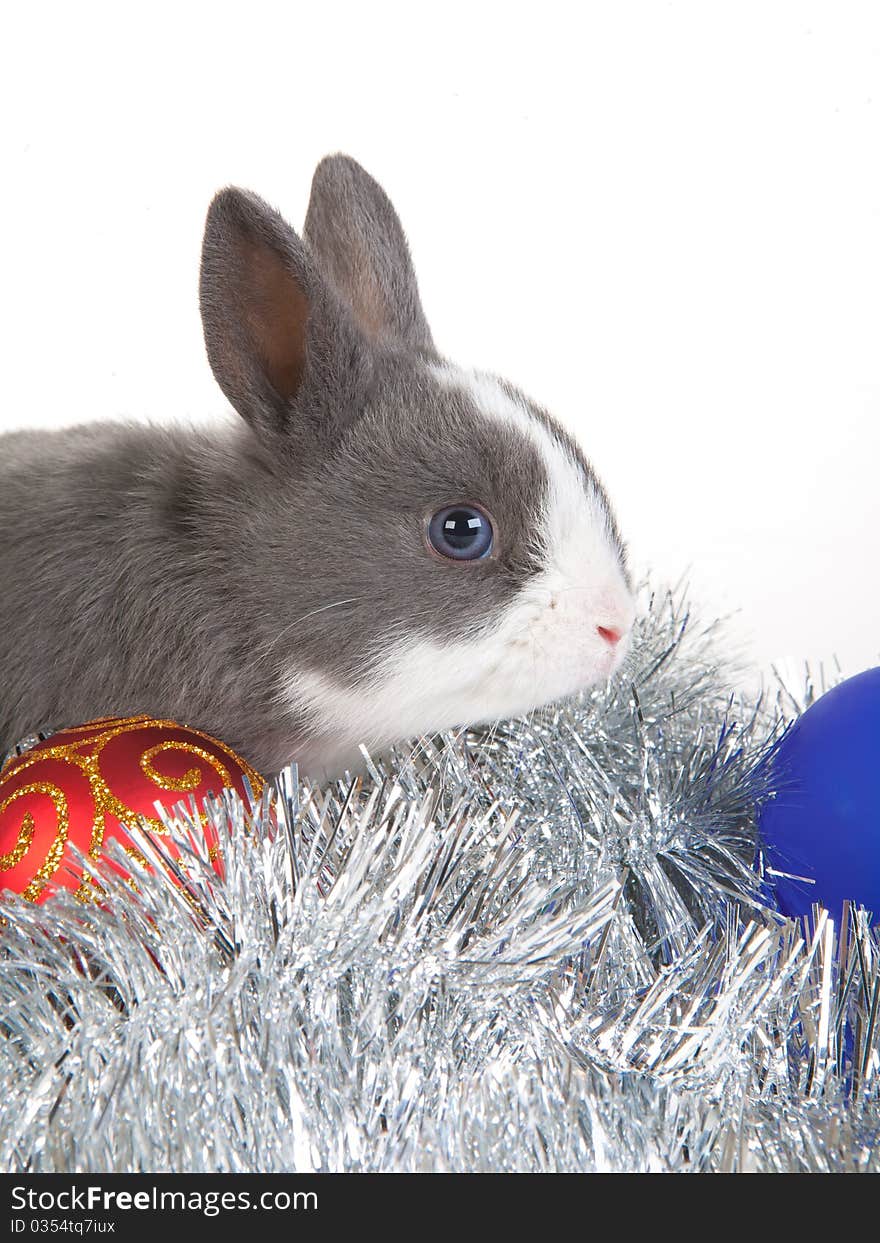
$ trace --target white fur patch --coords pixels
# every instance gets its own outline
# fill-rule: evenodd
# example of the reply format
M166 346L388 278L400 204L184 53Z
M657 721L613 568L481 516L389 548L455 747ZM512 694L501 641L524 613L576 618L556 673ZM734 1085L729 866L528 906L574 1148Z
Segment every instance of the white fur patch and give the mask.
M597 569L605 566L610 554L619 573L616 549L609 529L607 512L597 492L585 479L580 465L561 442L552 436L543 422L530 412L525 402L514 399L497 378L486 373L470 372L449 363L431 364L428 369L444 388L463 390L486 419L502 421L527 438L539 452L545 467L550 487L543 520L543 548L548 570L556 568L565 576L565 586L583 577L585 562Z
M421 638L395 643L377 664L368 687L353 691L314 671L293 670L284 689L287 701L310 722L307 735L296 748L296 756L307 773L324 776L356 763L360 743L377 752L394 742L426 732L519 715L607 679L619 665L628 646L625 638L613 648L597 630L601 625L628 634L635 612L603 503L576 460L525 404L513 398L494 377L438 363L428 368L433 379L445 388L463 391L486 418L502 421L527 438L540 454L550 483L535 537L545 569L520 591L493 627L476 637L442 642Z

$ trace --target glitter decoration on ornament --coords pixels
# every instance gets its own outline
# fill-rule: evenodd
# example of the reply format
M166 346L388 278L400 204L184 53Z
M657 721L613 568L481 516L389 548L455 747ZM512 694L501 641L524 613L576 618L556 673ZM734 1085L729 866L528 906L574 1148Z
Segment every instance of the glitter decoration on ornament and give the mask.
M242 758L216 739L175 722L140 715L126 718L103 718L20 744L0 767L0 851L0 881L32 902L42 902L58 885L73 887L80 901L90 901L95 895L94 885L61 862L72 845L97 859L109 834L120 834L130 858L141 857L129 843L129 829L142 824L161 835L168 831L155 814L155 800L165 795L208 791L237 785L240 793L262 792L263 780ZM205 820L202 830L211 832Z

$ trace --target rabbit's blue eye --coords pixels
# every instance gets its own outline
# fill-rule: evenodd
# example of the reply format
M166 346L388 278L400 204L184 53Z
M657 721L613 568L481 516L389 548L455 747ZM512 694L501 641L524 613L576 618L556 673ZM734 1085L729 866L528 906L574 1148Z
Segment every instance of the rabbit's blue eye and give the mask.
M493 539L492 525L487 515L475 507L467 504L458 504L445 507L434 514L428 526L428 537L433 548L442 555L454 560L476 560L486 557L492 549Z

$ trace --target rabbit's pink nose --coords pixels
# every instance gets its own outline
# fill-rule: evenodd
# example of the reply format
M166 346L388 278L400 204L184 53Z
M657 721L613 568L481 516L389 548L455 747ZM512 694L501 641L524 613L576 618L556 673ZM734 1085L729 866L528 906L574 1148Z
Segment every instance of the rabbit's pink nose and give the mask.
M599 636L612 646L616 645L623 636L623 632L614 627L599 625L597 629Z

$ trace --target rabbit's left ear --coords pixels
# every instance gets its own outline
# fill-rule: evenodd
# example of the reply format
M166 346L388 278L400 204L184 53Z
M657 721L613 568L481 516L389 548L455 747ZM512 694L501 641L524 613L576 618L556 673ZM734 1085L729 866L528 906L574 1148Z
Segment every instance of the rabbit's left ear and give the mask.
M303 238L318 260L324 272L354 312L357 323L368 339L398 341L418 351L434 353L433 339L421 306L416 278L402 226L389 199L377 182L354 160L341 154L324 158L315 170Z

